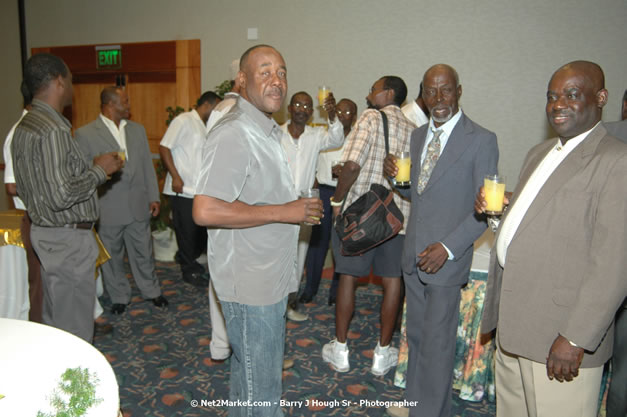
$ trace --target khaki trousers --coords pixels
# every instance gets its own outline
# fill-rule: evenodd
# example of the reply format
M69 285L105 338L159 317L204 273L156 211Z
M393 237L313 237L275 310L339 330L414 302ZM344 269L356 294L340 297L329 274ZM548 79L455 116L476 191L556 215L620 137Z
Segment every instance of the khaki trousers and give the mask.
M532 361L503 351L499 343L495 356L495 368L497 408L496 417L597 417L598 404L603 367L591 368L579 368L579 375L570 382L560 382L555 379L549 380L546 369L546 364Z

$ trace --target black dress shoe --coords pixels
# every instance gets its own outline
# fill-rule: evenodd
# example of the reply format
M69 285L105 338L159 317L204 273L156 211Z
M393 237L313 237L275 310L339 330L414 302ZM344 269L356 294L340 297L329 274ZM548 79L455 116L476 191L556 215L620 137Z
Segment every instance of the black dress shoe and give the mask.
M313 300L313 296L306 294L302 294L299 299L299 302L303 304L309 303Z
M336 302L336 296L330 296L328 300L328 305L331 306L335 304Z
M169 305L168 301L161 295L156 298L152 299L153 304L158 307L165 307Z
M112 304L111 310L112 314L122 314L125 310L126 308L126 304L122 304L114 303L116 304Z
M206 273L193 272L195 273L191 273L185 274L183 276L184 283L185 282L200 288L208 288L209 284L209 275Z

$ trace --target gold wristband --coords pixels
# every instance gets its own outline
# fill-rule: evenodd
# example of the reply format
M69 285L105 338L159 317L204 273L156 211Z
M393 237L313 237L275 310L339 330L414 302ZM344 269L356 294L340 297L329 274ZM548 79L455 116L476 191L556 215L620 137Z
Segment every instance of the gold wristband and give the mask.
M331 197L330 200L330 205L333 207L337 207L342 205L344 201L344 200L337 202L333 200L333 197Z

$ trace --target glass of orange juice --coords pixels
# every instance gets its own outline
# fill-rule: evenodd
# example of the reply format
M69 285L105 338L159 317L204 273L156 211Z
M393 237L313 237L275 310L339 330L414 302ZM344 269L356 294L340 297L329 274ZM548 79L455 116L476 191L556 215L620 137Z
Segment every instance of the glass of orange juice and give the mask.
M484 179L484 185L485 199L487 203L485 213L491 216L501 215L503 212L505 188L505 177L500 175L487 175Z
M318 97L319 105L320 107L324 107L324 103L326 99L331 91L330 87L323 85L318 87Z
M411 161L409 152L401 152L396 155L396 165L398 169L398 172L395 178L396 182L396 186L400 188L410 188L410 181Z

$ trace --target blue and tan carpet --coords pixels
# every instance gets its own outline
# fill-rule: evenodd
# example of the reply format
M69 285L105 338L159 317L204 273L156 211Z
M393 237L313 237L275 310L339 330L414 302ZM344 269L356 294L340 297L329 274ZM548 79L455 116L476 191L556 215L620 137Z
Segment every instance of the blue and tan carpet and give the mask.
M106 355L116 373L120 389L120 402L125 417L214 416L228 416L227 408L219 406L193 406L204 402L228 399L229 363L213 363L209 354L210 324L206 290L202 291L180 280L178 266L173 263L157 263L157 273L162 283L162 291L171 304L163 310L140 298L135 287L132 302L124 314L117 316L110 315L110 302L106 295L100 299L105 311L104 316L114 329L112 333L96 337L93 344ZM301 416L386 416L385 408L377 405L376 401L383 402L402 399L402 391L393 385L393 370L383 377L376 377L369 373L372 355L378 335L378 307L382 296L380 287L372 284L359 287L356 294L356 312L350 328L349 339L351 370L347 373L336 373L321 359L321 347L334 335L334 308L327 305L329 281L324 279L315 301L300 307L311 319L301 323L287 322L286 357L293 359L296 365L283 373L283 400L294 404L283 408L286 415ZM486 401L475 403L460 400L454 391L454 417L494 416L495 404ZM393 343L397 347L399 337L396 333Z

